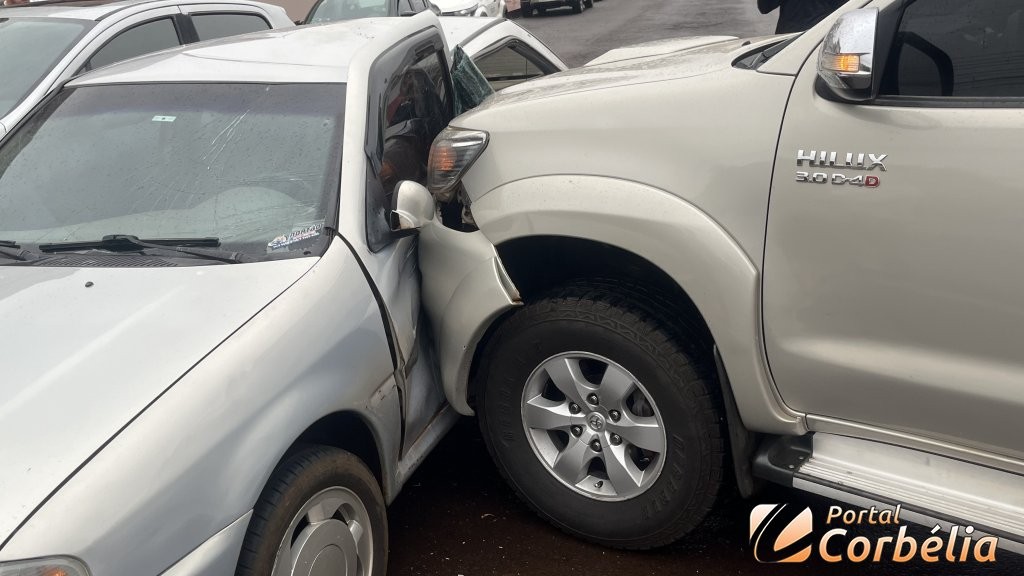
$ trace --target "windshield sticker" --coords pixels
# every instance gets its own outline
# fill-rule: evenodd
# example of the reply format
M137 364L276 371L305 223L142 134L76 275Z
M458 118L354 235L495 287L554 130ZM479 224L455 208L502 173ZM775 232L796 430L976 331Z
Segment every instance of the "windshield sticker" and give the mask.
M272 250L276 250L301 241L316 237L321 234L325 223L321 222L314 223L296 228L288 234L278 236L268 243L268 249Z
M176 120L176 116L168 116L158 115L153 117L152 122L173 122Z

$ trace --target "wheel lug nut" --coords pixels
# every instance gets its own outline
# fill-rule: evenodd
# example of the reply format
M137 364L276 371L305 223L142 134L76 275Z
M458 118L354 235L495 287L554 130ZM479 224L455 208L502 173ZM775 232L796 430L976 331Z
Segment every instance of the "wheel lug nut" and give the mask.
M599 399L597 395L592 393L587 396L587 402L592 405L599 405Z
M609 416L612 421L617 422L621 419L621 415L619 411L613 410L609 412Z
M611 434L610 437L610 443L613 445L619 445L623 442L620 436L616 434Z
M571 429L571 433L576 437L580 437L582 434L583 430L581 426L572 426Z
M570 403L569 406L569 410L571 414L578 414L582 411L580 407L576 404L574 403Z
M602 448L601 444L599 440L595 439L590 443L590 447L593 451L597 452L601 452Z

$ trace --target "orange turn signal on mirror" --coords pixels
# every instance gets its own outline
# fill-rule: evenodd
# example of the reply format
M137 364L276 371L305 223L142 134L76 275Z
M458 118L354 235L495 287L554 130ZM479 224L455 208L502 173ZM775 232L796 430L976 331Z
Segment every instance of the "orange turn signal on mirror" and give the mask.
M827 59L824 63L825 68L832 71L842 73L858 73L861 69L861 57L857 54L826 54Z

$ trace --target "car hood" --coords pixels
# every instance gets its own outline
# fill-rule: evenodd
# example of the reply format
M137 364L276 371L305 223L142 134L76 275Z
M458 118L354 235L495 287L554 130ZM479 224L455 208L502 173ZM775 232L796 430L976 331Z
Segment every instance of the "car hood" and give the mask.
M441 12L446 14L468 9L475 9L479 4L479 0L430 0Z
M488 114L493 109L549 97L704 75L731 66L740 57L766 44L779 41L776 36L742 40L734 37L708 36L655 42L617 49L605 54L584 67L572 69L526 82L504 89L473 110L456 119L453 124L463 127L473 127L473 118L479 114Z
M214 348L290 286L315 264L315 257L261 263L170 268L112 268L0 267L0 454L0 547L42 502L99 449Z

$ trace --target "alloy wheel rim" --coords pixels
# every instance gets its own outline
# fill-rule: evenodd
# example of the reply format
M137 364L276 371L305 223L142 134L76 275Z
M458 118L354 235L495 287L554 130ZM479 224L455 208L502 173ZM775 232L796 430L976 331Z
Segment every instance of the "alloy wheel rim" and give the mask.
M634 376L614 361L599 355L583 352L568 352L551 357L540 364L530 376L524 388L521 405L521 417L531 448L549 473L564 485L585 496L602 501L621 501L640 496L656 482L663 469L667 444L667 436L661 415L647 390Z
M332 487L319 492L306 502L292 520L280 544L271 576L369 576L373 569L373 535L369 515L365 506L359 497L349 489L341 487Z

